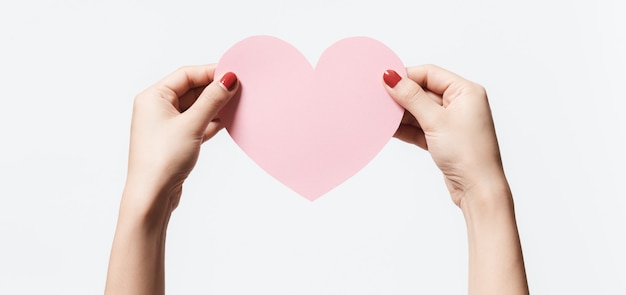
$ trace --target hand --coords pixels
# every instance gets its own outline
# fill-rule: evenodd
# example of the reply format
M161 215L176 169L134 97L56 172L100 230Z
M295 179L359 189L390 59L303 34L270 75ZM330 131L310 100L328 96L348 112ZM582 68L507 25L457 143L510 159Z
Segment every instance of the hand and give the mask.
M407 110L395 135L399 139L415 144L429 151L434 161L443 173L445 181L454 202L459 206L468 192L479 185L505 180L493 122L487 96L484 88L436 66L426 65L407 69L408 79L401 77L391 70L385 74L386 89L395 100Z
M134 105L132 123L127 181L122 198L116 231L111 252L105 294L164 294L164 254L167 225L172 211L177 207L182 191L182 184L195 165L199 154L201 144L212 137L222 128L217 113L236 91L238 85L236 76L232 73L225 74L219 82L212 82L215 69L214 65L181 68L137 96Z
M210 83L213 79L215 65L183 67L138 95L135 100L131 128L131 135L127 182L123 202L127 202L132 207L147 214L168 215L176 208L181 194L182 184L193 168L198 158L201 144L212 137L223 127L217 117L217 113L234 94L238 85L236 76L231 73L225 74L220 83Z
M469 294L529 294L520 242L516 223L512 196L504 174L491 113L484 88L436 66L421 66L407 69L408 78L403 78L390 69L383 76L388 91L393 98L407 110L395 136L402 140L415 144L429 151L436 164L443 173L446 184L455 204L461 208L467 224L469 257Z

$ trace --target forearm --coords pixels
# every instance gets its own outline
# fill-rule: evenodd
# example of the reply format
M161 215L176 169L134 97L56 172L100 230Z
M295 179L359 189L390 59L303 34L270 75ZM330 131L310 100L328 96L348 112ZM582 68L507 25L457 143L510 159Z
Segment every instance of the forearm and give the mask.
M166 231L169 218L169 214L156 214L150 210L145 210L135 207L129 194L139 193L126 190L123 197L115 235L111 252L105 294L164 294L164 260Z
M520 241L516 223L512 195L504 177L503 180L480 187L476 187L464 197L461 206L467 225L469 249L469 294L528 294L528 289Z

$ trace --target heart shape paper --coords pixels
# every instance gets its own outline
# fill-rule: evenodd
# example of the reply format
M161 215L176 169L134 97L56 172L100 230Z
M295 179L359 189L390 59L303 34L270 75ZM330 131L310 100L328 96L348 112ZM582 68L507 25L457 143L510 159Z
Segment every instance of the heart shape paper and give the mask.
M399 58L382 43L367 37L354 37L341 40L329 47L320 58L315 70L299 51L289 44L277 38L266 36L253 36L241 41L228 50L221 58L216 69L215 77L220 77L231 70L239 77L241 91L220 111L220 117L230 135L248 156L273 177L308 199L314 200L337 186L355 174L375 157L393 135L400 123L404 110L385 91L382 79L385 70L392 69L406 77L406 70Z

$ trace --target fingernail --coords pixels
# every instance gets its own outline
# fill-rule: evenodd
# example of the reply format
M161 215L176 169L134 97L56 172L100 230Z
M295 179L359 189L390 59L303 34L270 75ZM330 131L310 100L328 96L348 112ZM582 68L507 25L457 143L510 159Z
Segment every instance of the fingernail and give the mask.
M230 92L234 89L237 83L237 77L234 73L230 72L224 74L221 79L220 82L221 86L226 90Z
M401 80L401 77L396 71L389 69L387 70L386 70L383 76L383 79L386 84L390 87L392 88L396 86L399 81Z

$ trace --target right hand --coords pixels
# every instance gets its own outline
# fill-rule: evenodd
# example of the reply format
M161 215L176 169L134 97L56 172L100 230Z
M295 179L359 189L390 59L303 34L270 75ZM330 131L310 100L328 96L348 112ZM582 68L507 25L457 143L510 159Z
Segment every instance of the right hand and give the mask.
M460 207L465 197L473 190L508 188L503 169L492 117L485 89L480 86L444 69L431 65L407 68L408 77L401 77L391 70L387 71L384 76L386 90L406 111L395 137L429 151L434 161L444 175L445 182L455 204Z

